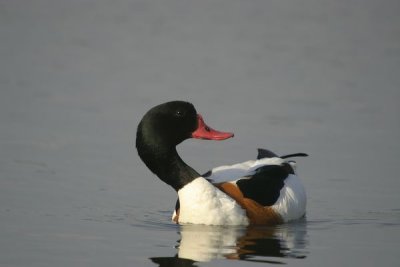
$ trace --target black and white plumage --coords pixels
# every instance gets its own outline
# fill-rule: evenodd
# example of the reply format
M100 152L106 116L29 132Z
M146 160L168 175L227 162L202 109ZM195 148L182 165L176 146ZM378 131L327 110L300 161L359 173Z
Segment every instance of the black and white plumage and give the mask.
M305 214L306 206L306 194L303 186L295 172L295 161L287 161L287 158L297 156L307 156L301 153L278 157L274 152L259 148L257 159L228 166L216 167L202 176L180 159L175 147L181 142L189 138L193 138L213 140L222 140L233 137L232 133L222 132L214 130L205 124L203 119L196 111L192 104L181 101L173 101L156 106L147 112L138 126L136 144L138 154L151 171L177 191L179 201L176 206L173 218L175 222L183 224L187 223L215 225L277 224L301 218Z

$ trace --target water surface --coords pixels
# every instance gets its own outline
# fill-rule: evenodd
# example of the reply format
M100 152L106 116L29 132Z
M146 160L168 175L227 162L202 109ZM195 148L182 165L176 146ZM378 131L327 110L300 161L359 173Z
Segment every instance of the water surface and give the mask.
M0 5L0 126L0 266L260 266L282 264L297 266L397 266L400 259L398 245L400 241L400 201L398 172L400 144L400 75L399 1L174 1L43 0L39 1L3 1ZM184 142L178 149L185 161L201 173L213 167L255 158L257 147L265 147L279 154L306 152L311 157L298 159L298 172L308 192L307 217L299 222L273 227L229 227L179 226L169 222L176 196L174 191L151 174L137 156L134 146L136 126L144 113L153 106L175 98L192 101L208 123L218 129L235 132L235 138L222 142L191 140Z

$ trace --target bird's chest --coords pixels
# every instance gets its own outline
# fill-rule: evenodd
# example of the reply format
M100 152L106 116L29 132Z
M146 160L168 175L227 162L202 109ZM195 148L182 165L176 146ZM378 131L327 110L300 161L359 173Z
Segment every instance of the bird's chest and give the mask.
M218 189L204 178L198 177L178 191L178 194L180 202L180 206L179 223L205 224L208 225L247 225L248 221L246 213L236 201Z

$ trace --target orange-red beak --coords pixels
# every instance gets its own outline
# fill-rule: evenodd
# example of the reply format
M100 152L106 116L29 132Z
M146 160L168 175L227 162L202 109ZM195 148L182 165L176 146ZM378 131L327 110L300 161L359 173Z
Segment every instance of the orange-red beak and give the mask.
M230 138L234 136L234 134L229 132L223 132L215 130L210 127L206 125L201 115L199 114L197 115L198 123L198 128L191 134L192 138L200 139L213 140L224 140Z

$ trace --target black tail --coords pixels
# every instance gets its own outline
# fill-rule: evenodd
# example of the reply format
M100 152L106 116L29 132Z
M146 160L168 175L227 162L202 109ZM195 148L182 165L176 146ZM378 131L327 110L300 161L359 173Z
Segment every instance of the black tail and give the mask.
M279 157L283 159L284 159L292 157L306 157L309 155L305 153L293 153L295 154L290 154Z
M266 149L258 148L258 154L257 159L268 158L279 157L283 159L289 158L292 157L306 157L309 155L305 153L297 153L280 156L271 151Z

